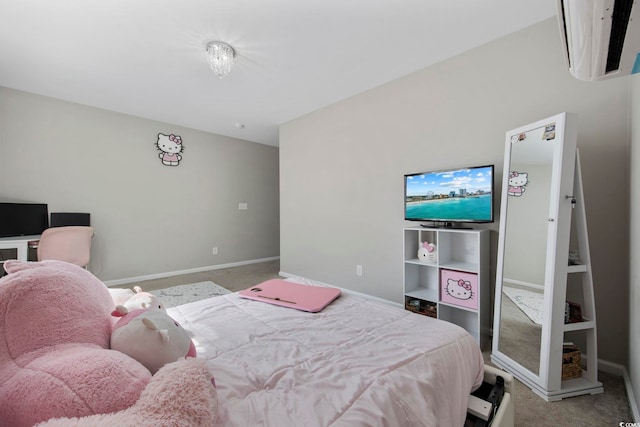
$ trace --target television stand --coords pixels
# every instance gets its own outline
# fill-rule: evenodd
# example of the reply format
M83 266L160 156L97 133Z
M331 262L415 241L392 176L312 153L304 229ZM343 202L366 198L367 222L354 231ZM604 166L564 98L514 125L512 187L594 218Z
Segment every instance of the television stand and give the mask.
M25 236L4 237L0 238L0 249L4 250L5 249L14 250L16 253L15 258L11 256L7 259L16 259L24 261L28 261L28 254L29 242L33 241L37 241L40 239L40 235L29 235ZM4 263L5 259L0 265Z
M491 306L490 230L462 230L455 228L430 228L414 226L403 230L404 239L403 266L403 286L405 309L453 323L467 330L483 350L490 348ZM428 255L419 257L418 253L426 241L434 249ZM459 294L455 298L449 290L453 287L453 291L460 287L459 280L464 282L464 288L468 293Z

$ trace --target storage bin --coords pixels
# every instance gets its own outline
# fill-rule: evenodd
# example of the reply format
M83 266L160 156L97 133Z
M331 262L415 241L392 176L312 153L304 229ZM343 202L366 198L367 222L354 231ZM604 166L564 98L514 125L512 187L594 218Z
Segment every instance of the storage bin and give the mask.
M426 301L415 298L406 297L405 300L405 309L413 312L435 318L437 318L437 304L433 302Z
M576 346L572 345L564 345L563 348L562 379L563 380L577 378L581 377L582 372L581 363L581 355L580 351Z
M441 278L440 301L446 303L475 310L478 310L478 275L473 273L464 272L453 270L441 269Z

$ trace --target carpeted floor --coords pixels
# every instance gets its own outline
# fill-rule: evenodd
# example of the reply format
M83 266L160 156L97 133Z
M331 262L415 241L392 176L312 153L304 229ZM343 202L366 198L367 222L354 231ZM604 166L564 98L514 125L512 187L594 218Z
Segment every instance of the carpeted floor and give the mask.
M503 290L504 294L513 301L516 306L525 313L528 318L534 323L538 325L542 325L544 312L544 303L543 299L544 297L543 293L532 292L528 290L504 286Z
M182 275L144 281L117 286L131 288L134 286L139 286L145 291L161 289L174 286L207 281L213 282L233 292L240 291L267 280L274 278L280 278L279 273L280 264L278 260L261 263L249 264L241 266Z
M626 423L634 421L630 409L627 397L623 377L599 371L598 379L604 385L604 393L595 395L586 395L568 398L555 402L547 402L522 383L516 380L513 394L515 413L515 427L536 427L576 426L593 427L617 426L622 422ZM487 365L495 366L490 362L490 351L484 351L483 356Z
M513 395L515 407L515 427L577 426L602 427L615 426L633 421L622 377L600 371L599 380L603 383L605 392L597 395L590 395L568 398L558 402L546 402L521 383L516 381ZM128 284L126 287L141 286L145 291L204 281L211 281L233 292L244 289L272 278L278 278L280 265L278 260L264 263L254 264L224 269ZM490 361L490 351L484 351L483 355L487 364L492 365Z
M540 347L542 327L536 324L509 298L503 298L502 307L501 337L500 348L501 352L517 361L526 368L532 371L536 372L540 364Z
M151 290L150 292L160 299L166 308L174 307L180 305L189 303L204 299L227 294L232 292L210 281L205 281L196 283L175 286L161 289Z

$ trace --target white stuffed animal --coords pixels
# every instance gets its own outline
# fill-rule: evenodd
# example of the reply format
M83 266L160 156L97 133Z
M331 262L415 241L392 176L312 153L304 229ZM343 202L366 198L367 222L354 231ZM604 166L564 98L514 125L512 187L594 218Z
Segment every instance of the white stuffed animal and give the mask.
M135 286L133 290L129 289L109 289L113 300L116 307L120 306L124 306L128 312L139 309L154 308L166 311L165 306L159 298L152 294L147 292L143 292L139 286Z
M126 354L141 363L153 374L166 364L188 357L196 357L197 353L193 342L187 332L172 318L166 312L156 309L139 309L127 312L126 307L119 306L112 312L112 316L120 317L113 330L110 341L110 348Z
M125 303L128 299L132 297L135 293L132 289L124 288L107 288L115 305L121 305Z
M420 261L425 262L435 263L437 259L437 255L436 246L434 243L429 243L425 241L419 245L418 253L417 256Z

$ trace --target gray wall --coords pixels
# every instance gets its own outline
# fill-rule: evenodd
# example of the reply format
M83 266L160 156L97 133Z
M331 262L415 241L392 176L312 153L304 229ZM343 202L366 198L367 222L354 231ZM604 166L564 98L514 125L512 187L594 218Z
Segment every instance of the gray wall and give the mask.
M0 200L49 203L49 212L62 211L90 212L96 232L93 242L90 270L103 280L119 279L252 261L279 256L279 225L278 148L212 134L80 105L0 87L0 183ZM185 149L182 162L176 167L162 166L155 145L158 132L181 135ZM238 211L239 202L248 202L248 211ZM212 255L213 246L219 247L219 255Z
M637 310L640 306L640 165L640 73L632 76L632 121L631 178L631 232L630 261L631 259L629 304L630 316L629 350L630 378L636 404L635 411L636 421L640 421L640 415L638 411L640 407L640 310Z
M491 163L496 165L496 189L501 189L505 131L564 111L577 113L579 117L579 136L594 276L599 335L599 357L617 363L627 363L627 341L618 339L628 332L629 134L629 78L621 78L593 84L577 81L569 75L563 61L556 19L549 20L398 80L281 125L280 136L281 271L301 276L398 302L402 299L402 228L408 224L403 219L403 173ZM492 224L492 262L494 267L498 222ZM363 265L363 277L356 276L357 264Z

